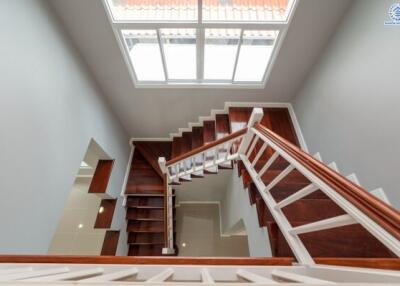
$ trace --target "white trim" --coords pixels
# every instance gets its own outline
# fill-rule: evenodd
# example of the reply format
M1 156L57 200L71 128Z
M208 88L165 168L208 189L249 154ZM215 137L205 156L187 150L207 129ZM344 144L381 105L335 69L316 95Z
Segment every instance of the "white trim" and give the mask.
M202 2L198 0L198 15L197 20L193 21L132 21L117 21L113 19L112 12L107 0L102 1L110 25L114 33L125 62L128 67L129 73L136 88L182 88L232 88L236 89L245 88L264 89L281 48L299 1L295 0L290 0L288 4L288 8L286 12L286 19L282 21L250 22L251 21L238 22L240 21L232 22L227 21L221 22L202 22ZM204 57L204 47L202 37L199 32L203 35L205 30L210 28L223 29L232 29L234 28L243 30L274 30L278 31L278 35L274 40L271 55L265 69L262 81L258 82L249 82L231 81L225 82L221 80L217 82L205 80L203 75ZM159 32L160 28L193 28L197 31L196 36L197 48L196 63L199 68L200 64L202 67L197 69L197 75L195 80L188 82L182 81L176 82L168 79L168 74L164 59L163 64L165 77L165 81L145 82L138 81L127 48L126 42L122 34L122 30L129 29L148 29L157 30L161 53L163 53L160 41ZM237 61L239 54L238 52L235 60ZM199 50L200 45L202 45L201 49Z
M36 262L31 264L25 263L10 263L2 265L19 271L23 278L27 273L42 271L42 274L47 271L56 269L56 267L65 267L68 271L68 275L81 271L100 267L104 269L104 273L85 279L63 281L58 278L56 281L45 281L52 277L51 272L34 282L26 280L13 281L12 277L0 282L0 285L102 285L142 285L151 278L155 285L210 285L213 281L217 284L233 286L238 285L237 273L255 282L260 282L264 285L271 285L267 282L277 276L299 281L300 283L294 285L321 285L322 282L331 281L336 285L385 285L389 283L398 285L400 280L400 272L394 271L349 267L320 265L308 266L285 266L273 265L267 266L245 265L157 265L151 264L147 265L123 264L60 264L52 263L48 264ZM116 281L114 280L134 273L137 269L137 275L132 277L132 281L126 282ZM255 285L249 282L241 281L240 285L246 286ZM280 281L271 280L278 285ZM281 285L291 285L291 283L285 283ZM172 280L166 280L169 276Z
M273 285L278 284L278 282L269 278L253 273L247 270L242 269L238 269L236 273L238 276L243 278L251 282L258 284L262 284L269 285L269 284Z
M131 144L131 149L129 158L125 173L124 180L122 185L122 189L120 195L120 196L125 197L125 191L127 184L130 171L130 169L132 161L135 148L134 145ZM124 205L124 201L126 203L124 199L123 203Z
M130 142L137 141L161 141L168 142L172 141L174 137L181 137L183 132L191 132L193 127L199 127L203 126L204 121L212 121L216 119L216 114L229 114L229 107L245 107L254 108L258 107L263 108L287 108L293 124L301 149L308 152L308 149L301 130L298 121L291 103L277 102L225 102L223 109L212 109L209 116L199 116L197 122L189 122L187 127L178 128L178 132L172 133L169 134L169 137L149 138L134 137L130 139Z
M289 111L290 116L293 124L294 129L300 144L302 150L308 153L309 153L309 150L305 140L299 123L293 107L292 104L289 103L287 107Z
M315 264L315 265L308 266L312 269L322 269L343 271L343 273L346 273L367 274L379 276L383 277L388 276L395 278L400 278L400 271L392 270L381 269L369 268L353 267L330 265L319 264Z
M346 176L347 180L348 179L355 184L359 186L361 186L359 181L358 178L355 173L351 173L351 174Z
M276 269L271 272L271 276L280 278L292 281L297 283L316 284L320 285L331 284L337 284L335 283L330 281L314 278L304 275L302 275L285 271L277 270Z
M325 230L350 225L357 224L357 221L351 216L347 214L343 214L345 215L342 215L314 222L298 226L291 229L288 231L292 234L296 234L296 235Z
M79 174L75 177L78 178L91 178L94 176L92 175L79 175Z
M153 142L168 141L166 142L172 141L172 138L168 137L151 138L132 137L130 140L131 145L134 141L141 142L146 142L144 141Z
M328 163L328 167L329 167L333 170L339 173L340 172L337 165L335 161L331 162L329 165Z
M382 189L384 188L379 188L375 189L369 192L378 198L385 202L389 205L391 205L391 204L384 190Z

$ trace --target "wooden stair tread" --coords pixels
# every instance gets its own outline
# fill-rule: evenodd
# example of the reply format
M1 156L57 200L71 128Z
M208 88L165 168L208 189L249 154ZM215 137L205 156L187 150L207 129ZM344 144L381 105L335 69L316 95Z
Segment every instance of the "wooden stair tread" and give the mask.
M163 246L161 245L129 245L129 249L128 254L130 256L161 256Z
M157 206L129 206L129 208L144 209L159 209L163 210L164 208L165 207Z
M129 194L125 194L128 195L130 197L164 197L164 194L162 193L127 193ZM174 194L173 196L175 196Z
M144 206L153 207L151 206L158 207L164 207L164 199L159 197L139 197L129 196L127 199L127 207Z
M144 243L138 242L140 243L132 242L128 242L129 245L164 245L164 243L162 242L142 242Z

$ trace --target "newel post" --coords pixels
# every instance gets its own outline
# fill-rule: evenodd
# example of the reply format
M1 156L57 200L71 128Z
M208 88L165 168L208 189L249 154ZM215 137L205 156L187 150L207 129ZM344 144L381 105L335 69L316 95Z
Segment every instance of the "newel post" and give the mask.
M253 108L250 118L248 122L247 126L249 129L243 139L239 147L238 152L239 154L243 154L247 150L252 138L253 133L250 130L255 124L260 123L264 115L263 110L262 108Z
M165 157L159 157L158 159L158 163L162 173L165 174L167 173L166 161Z
M164 246L162 249L162 255L174 255L175 251L173 243L174 239L173 238L173 206L172 193L172 189L169 183L168 169L166 165L166 159L163 157L159 157L158 162L161 171L164 175Z

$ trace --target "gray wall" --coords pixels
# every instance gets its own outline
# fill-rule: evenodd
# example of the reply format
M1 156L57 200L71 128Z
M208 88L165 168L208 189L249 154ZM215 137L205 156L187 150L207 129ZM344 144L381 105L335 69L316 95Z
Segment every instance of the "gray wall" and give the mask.
M247 234L249 253L251 257L268 257L272 256L267 228L261 228L259 224L256 206L250 204L248 192L243 186L242 178L239 176L236 164L226 185L225 195L221 202L222 233L229 234L233 231L234 233L237 225L244 224L244 227Z
M1 57L0 70L0 129L1 133L0 148L0 225L1 229L0 242L0 253L46 253L60 217L66 200L91 138L95 140L116 162L108 190L109 194L116 196L120 193L125 169L129 154L128 137L112 113L76 52L43 2L35 0L26 1L20 0L7 1L2 0L0 12Z
M336 161L343 174L356 173L362 186L370 190L382 186L394 207L400 208L399 176L400 142L400 111L400 91L399 87L400 71L400 26L384 26L384 21L388 20L387 10L394 0L357 0L352 6L301 90L293 101L296 114L311 153L319 151L326 162Z

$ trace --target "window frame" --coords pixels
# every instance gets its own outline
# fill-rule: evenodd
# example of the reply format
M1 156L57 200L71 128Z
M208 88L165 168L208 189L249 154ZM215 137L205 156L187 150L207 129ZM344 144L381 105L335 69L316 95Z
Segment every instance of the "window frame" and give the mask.
M107 0L102 0L109 21L126 64L131 77L136 88L241 88L246 88L263 89L265 86L275 62L280 49L297 6L299 0L289 0L284 21L252 22L241 21L236 22L228 21L209 21L203 22L202 17L202 0L198 0L198 8L197 21L133 21L117 20L113 18L112 10ZM204 65L205 33L205 29L241 29L238 50L235 61L233 76L231 80L204 80ZM160 38L161 30L169 28L180 29L196 29L196 56L197 80L173 80L168 78L168 73L165 61L165 56ZM234 81L234 77L236 70L244 30L275 30L279 32L274 42L273 49L264 73L262 81L258 82L252 81ZM165 77L166 81L138 81L136 75L126 42L122 33L123 30L156 30L158 37Z

